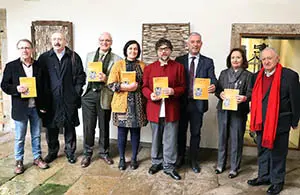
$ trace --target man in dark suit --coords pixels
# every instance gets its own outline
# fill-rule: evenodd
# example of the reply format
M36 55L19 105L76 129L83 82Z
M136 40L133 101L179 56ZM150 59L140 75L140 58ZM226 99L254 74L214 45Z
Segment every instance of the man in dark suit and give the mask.
M1 87L3 91L12 96L12 117L15 123L15 145L14 147L16 164L15 171L16 174L20 174L24 172L24 167L23 163L25 139L27 129L28 119L30 122L31 143L33 156L34 159L33 164L42 169L48 168L48 164L43 161L41 154L41 124L39 115L46 112L46 104L43 91L42 81L42 77L39 65L32 57L33 47L32 43L27 39L20 39L17 44L17 48L20 53L20 58L17 59L7 64L4 71ZM23 94L27 94L29 89L27 85L19 82L21 77L34 77L36 82L37 97L23 98L20 96Z
M185 154L187 133L188 122L190 122L190 130L191 134L190 143L190 157L192 170L196 173L200 173L200 168L197 161L197 155L199 151L200 140L201 136L201 130L203 118L203 114L208 110L208 100L197 100L193 99L193 86L194 78L210 78L211 84L208 89L209 93L213 93L215 91L215 87L217 80L214 71L214 65L213 60L199 53L202 45L201 34L194 32L192 32L189 37L187 42L189 53L180 57L176 58L176 61L184 65L186 80L187 87L185 93L181 99L181 115L179 123L178 146L178 153L177 166L180 167L184 162L184 158Z
M297 73L287 68L282 67L279 63L279 56L275 50L267 47L262 51L261 56L263 67L255 76L255 82L252 93L250 130L256 131L257 136L258 158L258 177L252 180L248 180L248 184L252 186L265 185L272 184L267 191L268 194L279 194L283 188L286 170L286 159L288 151L289 136L290 128L297 129L300 113L300 90L299 77Z
M64 128L65 148L65 153L69 163L75 163L76 159L74 154L76 149L76 134L75 127L79 125L78 110L81 105L81 100L82 88L85 83L86 76L83 70L83 67L81 59L77 53L66 47L66 39L64 34L60 32L52 33L51 41L53 48L40 56L38 60L47 74L48 78L44 77L45 81L49 81L48 94L47 96L50 100L49 110L43 120L44 124L47 128L46 135L48 147L48 154L45 158L45 161L49 163L56 159L59 149L59 142L58 137L60 128Z

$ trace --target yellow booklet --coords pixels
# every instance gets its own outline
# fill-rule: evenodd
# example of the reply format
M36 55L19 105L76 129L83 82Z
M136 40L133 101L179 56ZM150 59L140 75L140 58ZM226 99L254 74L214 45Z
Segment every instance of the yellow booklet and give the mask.
M208 88L210 85L210 79L208 78L195 78L194 81L193 95L194 99L203 100L208 100L209 93L208 92Z
M228 110L237 111L238 106L237 101L237 97L239 94L239 90L237 89L224 89L225 96L225 100L224 98L222 108L224 110Z
M166 95L163 93L163 89L166 88L168 88L168 77L154 77L153 80L153 91L155 94L156 95L162 98L168 98L168 95Z
M36 81L35 77L21 77L19 78L20 84L21 85L23 85L27 87L28 89L25 93L21 93L21 98L28 98L37 97L36 85Z
M87 74L88 78L88 82L100 82L99 77L99 73L103 71L103 69L102 71L103 66L102 62L89 62L88 65L88 69Z
M125 84L130 84L136 82L136 71L121 71L121 82Z

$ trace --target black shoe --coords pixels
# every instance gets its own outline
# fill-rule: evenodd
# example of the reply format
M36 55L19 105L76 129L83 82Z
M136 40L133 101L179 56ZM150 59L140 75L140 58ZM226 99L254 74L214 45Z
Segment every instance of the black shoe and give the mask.
M164 173L170 176L174 179L177 180L181 180L181 176L174 170L170 171L164 171Z
M151 166L148 172L150 174L154 174L163 169L162 165L160 164L155 164Z
M192 162L191 165L191 167L194 173L200 173L200 168L197 162Z
M48 154L44 159L44 160L46 163L50 163L56 159L57 157L57 155L52 154Z
M227 176L231 179L232 179L238 176L238 173L235 171L230 171L229 175Z
M138 168L138 166L139 166L137 161L135 160L131 160L130 167L130 168L134 170Z
M266 185L270 185L271 184L269 180L260 180L259 178L255 178L251 180L249 180L247 181L248 185L255 186Z
M118 168L121 170L125 170L126 168L126 163L124 158L121 158L119 162Z
M76 162L76 158L75 158L74 154L70 155L67 155L67 159L69 163L74 164Z
M100 159L101 159L106 163L109 165L112 165L114 162L111 157L107 154L103 154L105 155L100 155Z
M178 157L175 164L176 167L179 168L183 165L184 165L184 157L182 156L178 156Z
M91 161L91 157L89 156L84 156L81 162L81 167L84 168L88 167L90 165Z
M279 183L281 184L274 184L269 187L267 191L268 194L271 195L276 195L280 193L282 191L283 187L283 183Z
M225 170L217 168L216 168L215 171L216 174L220 174Z

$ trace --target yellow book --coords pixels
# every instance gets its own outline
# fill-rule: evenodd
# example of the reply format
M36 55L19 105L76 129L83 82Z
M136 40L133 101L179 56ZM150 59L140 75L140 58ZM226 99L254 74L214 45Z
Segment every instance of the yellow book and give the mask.
M121 71L121 82L125 84L131 84L135 82L136 82L136 71Z
M20 84L21 85L23 85L27 87L28 89L25 93L21 93L21 98L28 98L37 97L36 85L36 81L35 77L21 77L19 78Z
M153 80L153 91L155 94L156 95L162 98L168 98L168 95L166 95L163 93L163 89L166 88L168 88L168 77L154 77Z
M208 100L209 93L208 92L208 88L210 85L210 79L208 78L195 78L194 81L193 95L194 99L201 100Z
M100 82L99 73L103 71L103 66L102 62L89 62L88 65L88 69L87 74L88 78L88 82Z
M237 101L237 97L239 94L239 90L237 89L224 89L225 100L224 98L222 108L224 110L228 110L237 111L238 107Z

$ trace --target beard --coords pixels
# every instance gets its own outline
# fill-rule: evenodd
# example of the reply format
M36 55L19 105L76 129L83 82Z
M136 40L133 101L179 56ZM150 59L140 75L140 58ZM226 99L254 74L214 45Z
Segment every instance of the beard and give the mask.
M168 61L169 60L169 56L162 56L161 55L160 60L164 61Z

